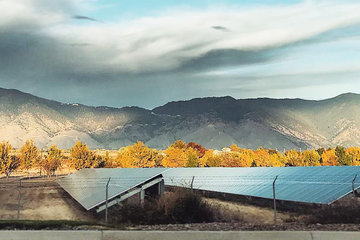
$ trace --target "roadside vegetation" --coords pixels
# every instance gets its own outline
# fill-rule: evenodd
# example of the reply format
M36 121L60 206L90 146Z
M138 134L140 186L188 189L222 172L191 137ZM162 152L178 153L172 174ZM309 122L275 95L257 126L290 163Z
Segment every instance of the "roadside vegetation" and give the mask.
M150 148L140 141L132 145L120 148L118 151L98 150L91 150L86 144L79 141L69 150L61 150L55 144L46 149L40 149L35 145L33 140L28 140L20 149L15 150L8 141L0 143L0 173L9 176L15 171L20 170L29 175L30 169L38 169L39 175L45 175L50 176L55 174L59 169L64 168L78 170L85 168L101 168L105 167L109 168L168 167L278 167L301 166L356 166L360 165L360 147L354 147L347 148L340 146L335 148L299 151L294 149L281 152L275 149L258 148L257 150L247 149L243 149L235 145L220 150L206 149L199 144L192 142L186 143L180 140L176 141L164 150L159 150Z
M56 229L60 230L65 229L63 230L74 229L83 228L85 229L98 228L102 226L97 223L80 221L57 220L0 220L0 230L14 230L12 229L21 230L35 230Z
M146 201L143 206L133 203L124 203L111 209L111 213L109 215L112 223L116 224L139 225L174 224L208 223L215 222L242 222L242 213L232 209L231 211L218 204L211 203L201 195L188 189L177 189L172 191L167 192L159 198L151 199Z

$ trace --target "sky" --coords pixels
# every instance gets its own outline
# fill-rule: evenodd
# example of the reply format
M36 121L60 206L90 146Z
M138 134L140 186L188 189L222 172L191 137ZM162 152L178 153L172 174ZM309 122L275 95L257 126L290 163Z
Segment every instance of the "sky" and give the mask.
M305 1L289 0L135 0L0 0L0 81L0 87L17 89L42 97L70 103L79 103L96 106L138 106L151 109L171 101L213 96L231 96L235 98L252 98L261 97L284 98L324 99L348 92L360 93L360 2L353 0L310 0Z

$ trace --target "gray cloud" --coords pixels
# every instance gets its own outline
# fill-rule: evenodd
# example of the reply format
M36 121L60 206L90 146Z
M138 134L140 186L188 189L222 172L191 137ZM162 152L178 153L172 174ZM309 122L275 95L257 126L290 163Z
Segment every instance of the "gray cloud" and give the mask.
M225 32L229 32L230 30L228 28L221 26L213 26L210 28L217 30L224 31Z
M357 12L360 8L359 3L345 8L327 7L319 14L316 9L306 15L306 7L296 6L292 9L268 9L269 15L249 12L247 21L254 25L251 31L247 31L247 26L239 20L240 13L233 9L228 12L205 12L189 13L188 21L185 25L181 14L159 16L151 18L110 24L74 24L71 18L90 21L97 20L88 17L72 14L78 11L73 3L69 0L66 7L61 8L60 12L56 9L57 5L43 1L47 15L38 9L44 9L37 1L31 1L27 9L20 13L14 12L10 19L0 15L0 77L1 87L18 88L45 97L68 102L81 102L86 104L119 106L136 105L151 107L173 100L215 95L232 95L240 97L249 93L256 95L256 89L269 82L285 81L289 88L308 83L300 78L309 79L314 76L282 76L262 77L257 75L245 77L198 76L199 72L213 71L229 67L254 66L269 63L290 55L293 49L301 45L317 44L346 36L352 36L360 19ZM289 11L298 13L293 22L287 23ZM210 27L205 28L198 22L210 22ZM225 34L217 32L232 29ZM10 9L14 2L7 1ZM349 33L342 35L347 28ZM347 15L341 15L346 9ZM334 18L335 13L340 15ZM273 15L277 16L274 21ZM277 20L282 17L282 21Z
M84 20L96 22L101 22L101 21L90 17L78 15L75 15L71 17L74 19L80 20Z

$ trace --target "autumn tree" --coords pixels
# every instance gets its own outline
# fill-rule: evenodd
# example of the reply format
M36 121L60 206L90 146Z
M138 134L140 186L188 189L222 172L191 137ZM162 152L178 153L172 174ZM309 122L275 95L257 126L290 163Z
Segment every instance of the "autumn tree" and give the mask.
M321 157L316 150L305 150L301 155L303 163L303 166L320 166L320 161Z
M287 166L303 166L304 164L303 159L300 153L293 149L292 150L286 151L284 156L286 160L285 159L286 165Z
M337 146L335 150L335 153L338 159L337 165L347 166L351 166L352 164L352 157L346 154L346 152L345 148L341 146Z
M6 175L6 177L9 177L11 173L15 171L19 166L19 158L13 155L11 155L12 147L9 142L2 142L0 145L0 173Z
M239 149L239 151L236 151L226 152L221 155L222 157L222 166L225 167L251 167L254 160L254 153L252 150L244 149Z
M327 149L322 155L322 165L325 166L336 166L338 163L338 157L336 155L335 149Z
M143 142L139 141L138 142L130 146L125 147L121 149L120 150L117 157L117 161L118 166L126 168L137 168L142 167L144 168L155 167L157 163L158 154L156 150L148 148Z
M58 149L56 145L52 145L47 152L47 155L41 160L40 165L41 167L45 172L48 176L55 174L56 170L61 166L62 160L63 158L62 153L60 149Z
M169 148L187 149L185 148L187 148L187 146L185 142L181 140L176 140L174 143L169 146Z
M212 150L207 150L204 155L200 160L200 166L205 167L220 167L222 164L222 159L220 155L220 154L215 153L215 151L211 149Z
M187 144L187 148L190 148L195 149L199 158L203 157L206 151L206 149L201 145L194 142L190 142Z
M187 159L185 166L186 167L198 167L200 166L199 155L198 151L193 148L189 147L185 152Z
M254 153L254 160L252 166L257 167L268 167L269 165L269 155L270 155L267 149L262 148L258 148Z
M39 152L37 148L34 144L34 141L32 140L28 140L22 147L20 151L21 153L20 158L20 162L21 168L26 169L29 175L29 170L37 164L38 164L39 156Z
M80 141L79 141L71 148L70 153L72 166L77 170L79 170L83 168L89 168L94 167L94 163L96 159L96 158L95 154L91 151L89 150L88 146Z
M186 147L187 147L186 143L180 140L177 140L164 151L165 155L162 161L162 165L165 167L185 167L188 159L188 157L186 153Z
M345 150L346 155L351 159L351 165L355 166L359 166L360 164L360 148L358 147L350 147Z

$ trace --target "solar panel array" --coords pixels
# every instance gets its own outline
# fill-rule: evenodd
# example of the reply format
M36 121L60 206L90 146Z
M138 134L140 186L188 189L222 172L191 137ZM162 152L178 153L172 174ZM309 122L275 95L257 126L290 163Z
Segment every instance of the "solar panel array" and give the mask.
M195 189L257 197L273 199L273 189L272 185L276 176L278 176L275 186L276 194L276 199L281 200L310 203L329 204L346 195L352 192L352 182L356 174L359 174L359 178L355 179L355 189L360 187L360 167L358 166L330 166L328 167L286 167L280 168L276 167L262 168L176 168L167 170L163 174L166 185L190 188L193 176L194 176L193 187Z
M111 177L109 188L109 199L117 196L157 176L162 175L165 181L165 185L190 188L194 176L193 187L194 189L256 197L271 199L273 198L273 182L276 176L278 176L275 186L276 194L276 199L297 202L325 204L329 204L345 196L352 192L352 182L356 174L359 174L354 183L355 190L360 188L360 166L330 166L328 167L278 167L256 168L172 168L168 169L162 168L138 168L127 169L123 168L113 169L85 169L81 170L76 173L59 180L59 184L76 200L86 209L89 210L104 203L106 199L105 188L107 181Z
M160 175L165 169L150 168L146 169L137 168L129 168L107 169L103 168L101 169L83 169L71 175L61 179L58 182L62 188L66 191L78 202L86 209L89 210L105 202L106 200L106 185L110 177L111 178L108 190L108 199L115 197L147 181Z

